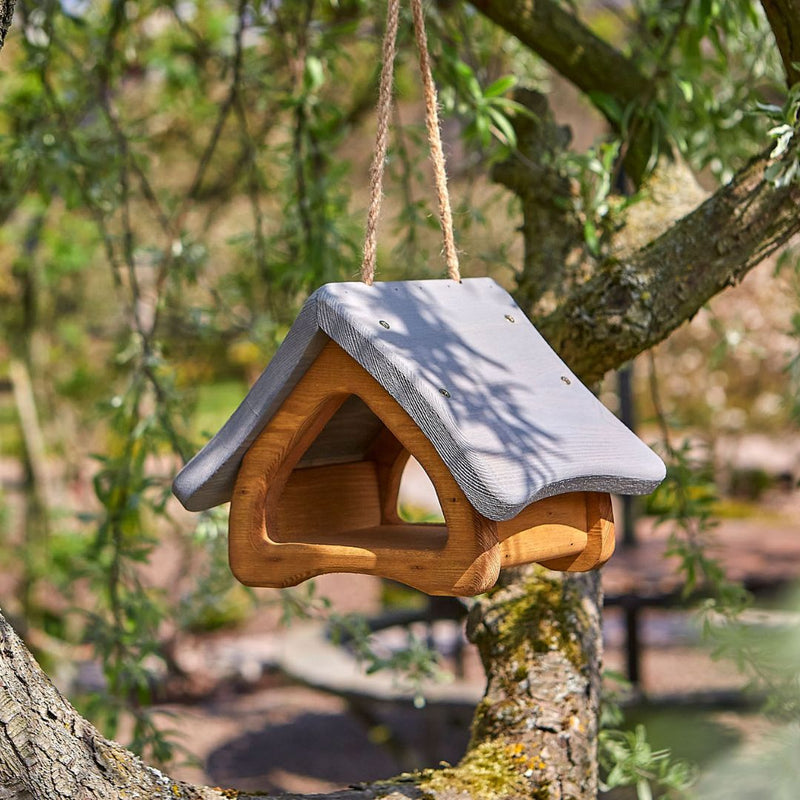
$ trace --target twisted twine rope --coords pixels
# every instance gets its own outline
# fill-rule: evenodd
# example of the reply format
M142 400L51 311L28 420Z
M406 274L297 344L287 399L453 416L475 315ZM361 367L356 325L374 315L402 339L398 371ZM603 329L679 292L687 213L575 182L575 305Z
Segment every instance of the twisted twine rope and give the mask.
M377 227L382 201L382 188L392 101L392 87L399 14L399 0L388 0L386 30L383 42L383 59L378 100L376 145L370 170L370 200L367 219L361 274L362 281L369 285L373 284L377 254ZM425 101L426 124L431 153L448 278L461 281L453 228L452 214L447 184L444 155L441 142L436 90L432 75L421 0L411 0L412 13Z

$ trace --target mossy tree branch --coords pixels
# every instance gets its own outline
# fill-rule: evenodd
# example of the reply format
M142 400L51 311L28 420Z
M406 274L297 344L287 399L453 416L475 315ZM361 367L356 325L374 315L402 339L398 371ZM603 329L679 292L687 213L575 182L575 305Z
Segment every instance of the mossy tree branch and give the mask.
M491 747L498 762L504 757L510 762L506 772L514 782L502 796L557 798L592 798L597 793L596 744L601 675L601 599L600 580L598 572L568 575L553 573L535 565L504 573L502 586L472 608L467 627L468 636L478 647L487 676L487 690L475 713L470 750L460 767L466 768L472 755Z
M471 611L468 633L479 648L489 679L486 694L476 713L470 749L459 765L313 797L317 800L500 800L519 797L551 799L595 797L597 780L595 744L600 675L600 594L598 573L564 577L530 566L505 577L505 582ZM12 800L82 800L141 796L159 800L217 800L240 797L277 800L276 796L197 786L174 780L147 765L115 742L105 739L63 699L0 613L0 799ZM280 795L281 800L299 800L303 795Z
M800 183L777 188L764 179L764 170L772 161L766 152L746 165L729 183L655 239L629 255L600 265L590 280L574 289L553 312L536 322L540 331L585 382L592 384L605 373L666 338L676 328L691 317L715 294L740 281L748 272L800 232Z
M114 798L144 796L158 800L185 798L192 800L213 800L222 796L210 790L198 789L173 781L158 771L144 765L139 759L116 743L106 740L64 700L32 657L4 617L0 613L0 798L19 800L87 800L91 798Z

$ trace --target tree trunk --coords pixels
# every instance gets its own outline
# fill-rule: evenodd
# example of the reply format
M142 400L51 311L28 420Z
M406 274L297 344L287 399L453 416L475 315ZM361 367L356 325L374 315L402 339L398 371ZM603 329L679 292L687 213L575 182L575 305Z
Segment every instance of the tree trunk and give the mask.
M468 623L468 636L478 646L487 675L487 692L476 710L469 753L464 764L489 754L496 762L508 764L509 790L503 797L521 796L559 800L596 797L597 790L596 742L601 668L601 590L598 572L570 575L550 572L537 566L519 570L506 585L473 607Z

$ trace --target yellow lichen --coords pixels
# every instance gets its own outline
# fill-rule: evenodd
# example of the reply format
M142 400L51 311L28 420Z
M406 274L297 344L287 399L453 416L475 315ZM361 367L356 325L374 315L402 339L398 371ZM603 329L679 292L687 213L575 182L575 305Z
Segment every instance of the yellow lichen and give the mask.
M470 750L458 766L423 772L419 787L427 798L439 795L456 796L464 794L483 800L507 800L511 798L531 797L530 774L526 775L532 767L522 744L499 741L485 741Z

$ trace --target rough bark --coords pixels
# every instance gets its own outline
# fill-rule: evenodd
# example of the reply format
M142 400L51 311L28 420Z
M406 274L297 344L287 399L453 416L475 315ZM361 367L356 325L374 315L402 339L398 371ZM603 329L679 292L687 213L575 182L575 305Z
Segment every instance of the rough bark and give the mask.
M749 162L731 181L655 239L627 257L615 258L602 265L587 282L577 287L554 312L536 322L540 331L585 382L593 383L608 371L657 343L693 315L714 295L739 281L758 264L800 232L800 183L777 189L763 178L765 168L771 162L767 153Z
M600 603L598 574L561 577L532 566L505 578L505 583L480 602L471 613L468 632L479 648L488 676L486 696L477 709L469 752L458 766L314 797L335 800L451 800L497 800L527 797L555 800L596 796L595 744L600 675ZM6 620L0 614L0 800L84 800L146 797L152 800L217 800L245 795L234 790L192 786L170 778L145 764L118 744L105 739L66 702L44 674ZM266 800L273 796L246 794ZM280 795L285 800L302 796Z
M0 0L0 49L5 42L5 39L12 22L15 4L15 0Z
M20 800L85 800L145 797L161 800L180 798L203 800L221 795L182 784L147 766L119 745L105 739L66 702L39 667L4 617L0 616L0 798Z
M468 624L468 634L479 649L487 676L487 689L474 717L471 752L480 753L482 749L505 756L519 796L556 799L595 797L597 790L596 745L601 666L601 593L598 572L564 576L531 566L519 572L502 588L473 608Z

